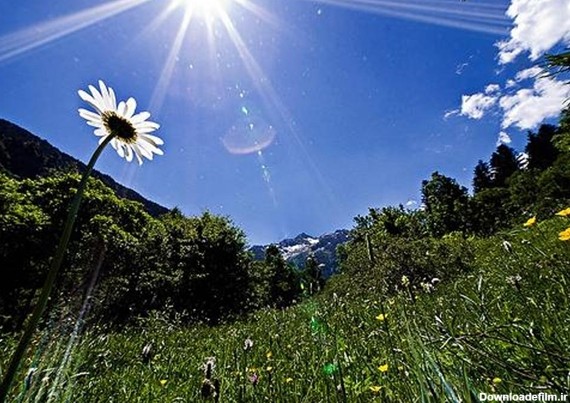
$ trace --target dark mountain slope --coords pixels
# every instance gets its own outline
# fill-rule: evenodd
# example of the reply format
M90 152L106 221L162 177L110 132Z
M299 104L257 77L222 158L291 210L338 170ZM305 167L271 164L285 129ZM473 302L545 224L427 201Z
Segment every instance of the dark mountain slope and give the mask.
M77 171L82 172L87 168L84 163L59 150L47 142L24 129L6 120L0 119L0 170L6 171L19 178L31 178L48 175L53 170ZM120 197L142 203L147 211L153 216L157 216L166 213L168 209L145 198L137 192L118 183L109 176L94 170L92 176L99 179L112 189Z

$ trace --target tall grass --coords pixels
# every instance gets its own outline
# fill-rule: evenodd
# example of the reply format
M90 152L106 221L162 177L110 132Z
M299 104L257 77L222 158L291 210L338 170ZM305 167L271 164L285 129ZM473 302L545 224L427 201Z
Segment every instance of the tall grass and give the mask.
M534 226L482 240L471 240L476 256L475 269L457 279L421 289L405 289L389 297L379 294L374 284L369 287L348 287L341 292L327 292L286 310L261 310L238 322L215 327L201 326L184 327L169 323L157 316L121 332L104 332L92 329L70 344L69 332L56 325L37 336L35 355L28 358L28 367L37 368L32 376L25 379L27 368L20 371L20 387L14 389L14 402L50 401L68 402L198 402L203 400L204 364L209 357L216 357L212 377L220 382L219 402L238 402L475 402L479 392L493 393L566 392L570 389L570 308L569 299L570 243L558 240L557 234L569 224L564 218L557 218ZM12 339L4 338L1 345L2 363L13 347ZM153 357L147 362L141 357L142 348L152 342ZM244 345L246 338L254 342L252 346Z

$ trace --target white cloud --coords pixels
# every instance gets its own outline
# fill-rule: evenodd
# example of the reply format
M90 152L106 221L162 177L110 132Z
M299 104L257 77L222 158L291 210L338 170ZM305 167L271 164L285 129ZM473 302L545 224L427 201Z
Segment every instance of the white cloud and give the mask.
M460 115L468 117L472 119L481 119L488 110L496 104L497 100L497 96L492 96L486 95L482 93L477 93L470 95L463 95Z
M411 208L417 205L418 204L416 200L410 199L412 200L408 200L405 205L406 207Z
M456 69L456 73L457 75L461 75L466 67L469 66L469 63L466 62L458 65L457 65Z
M506 13L513 20L514 26L510 32L510 38L497 44L499 51L499 63L504 64L512 62L516 57L526 51L530 52L530 59L535 60L560 42L570 44L570 1L566 0L513 0Z
M545 76L543 68L535 66L520 71L513 77L508 78L502 87L497 84L488 84L482 92L470 95L463 95L461 99L462 103L459 115L475 119L480 119L491 110L500 113L502 130L515 126L522 130L534 129L546 119L557 117L570 97L570 87L552 77ZM499 64L506 64L511 62L519 55L527 52L530 60L536 60L559 43L570 47L570 0L512 0L506 14L514 22L508 38L497 44ZM497 144L510 143L510 138L504 131L499 134ZM451 111L445 114L445 119L457 113Z
M490 84L485 87L485 94L490 95L494 93L499 92L500 88L501 87L497 84Z
M516 74L515 78L516 82L518 82L531 78L536 78L540 76L540 75L544 73L542 69L537 66L535 66L521 71Z
M444 120L446 120L451 117L459 114L460 112L460 110L458 109L452 109L454 110L449 110L445 112L444 116Z
M499 104L503 111L502 128L504 129L514 125L521 129L532 129L538 126L544 119L558 116L566 100L570 95L570 87L561 82L551 78L538 77L534 83L533 88L529 88L521 89L512 95L506 95L500 98Z
M511 139L509 135L506 132L502 131L499 134L496 145L498 146L502 144L510 144L512 140Z

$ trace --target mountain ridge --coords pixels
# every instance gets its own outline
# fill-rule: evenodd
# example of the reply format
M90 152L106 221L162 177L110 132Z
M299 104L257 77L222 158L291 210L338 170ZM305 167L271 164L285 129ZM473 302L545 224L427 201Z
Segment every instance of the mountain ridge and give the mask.
M337 246L348 241L350 231L345 229L341 229L330 233L323 234L317 237L312 236L303 232L293 238L288 238L273 244L277 246L283 257L286 261L293 264L299 268L303 268L308 257L313 256L319 265L321 265L323 275L327 277L336 272L338 268L338 262L336 254L336 250ZM253 245L249 250L252 252L256 260L263 260L265 257L265 249L270 245Z
M0 169L22 179L29 179L50 174L52 170L72 170L84 172L87 167L84 163L55 147L46 140L11 122L0 118ZM100 180L108 186L120 197L142 203L149 214L157 216L167 213L169 209L146 198L137 192L115 181L112 177L93 169L92 176Z

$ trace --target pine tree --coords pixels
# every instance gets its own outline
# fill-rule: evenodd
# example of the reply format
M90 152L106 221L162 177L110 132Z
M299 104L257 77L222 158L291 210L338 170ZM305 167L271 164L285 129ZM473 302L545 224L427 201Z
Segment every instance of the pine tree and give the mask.
M474 175L472 185L474 195L481 191L492 187L492 179L491 174L488 163L481 160L479 160L474 170Z
M309 283L309 290L310 294L316 293L321 290L322 286L324 285L324 281L321 268L320 269L318 262L312 254L307 257L305 264L305 274Z
M291 304L299 292L297 277L288 263L285 261L276 245L270 245L266 248L265 255L265 264L269 270L270 280L269 291L271 300L277 307L282 308Z
M558 156L558 151L552 141L557 132L557 127L546 124L540 126L538 133L528 132L528 142L524 151L528 154L528 168L533 169L544 170L551 166Z
M490 161L490 168L492 176L492 183L493 187L505 187L508 179L511 175L519 169L519 164L515 153L513 149L503 144L500 144L492 155Z

